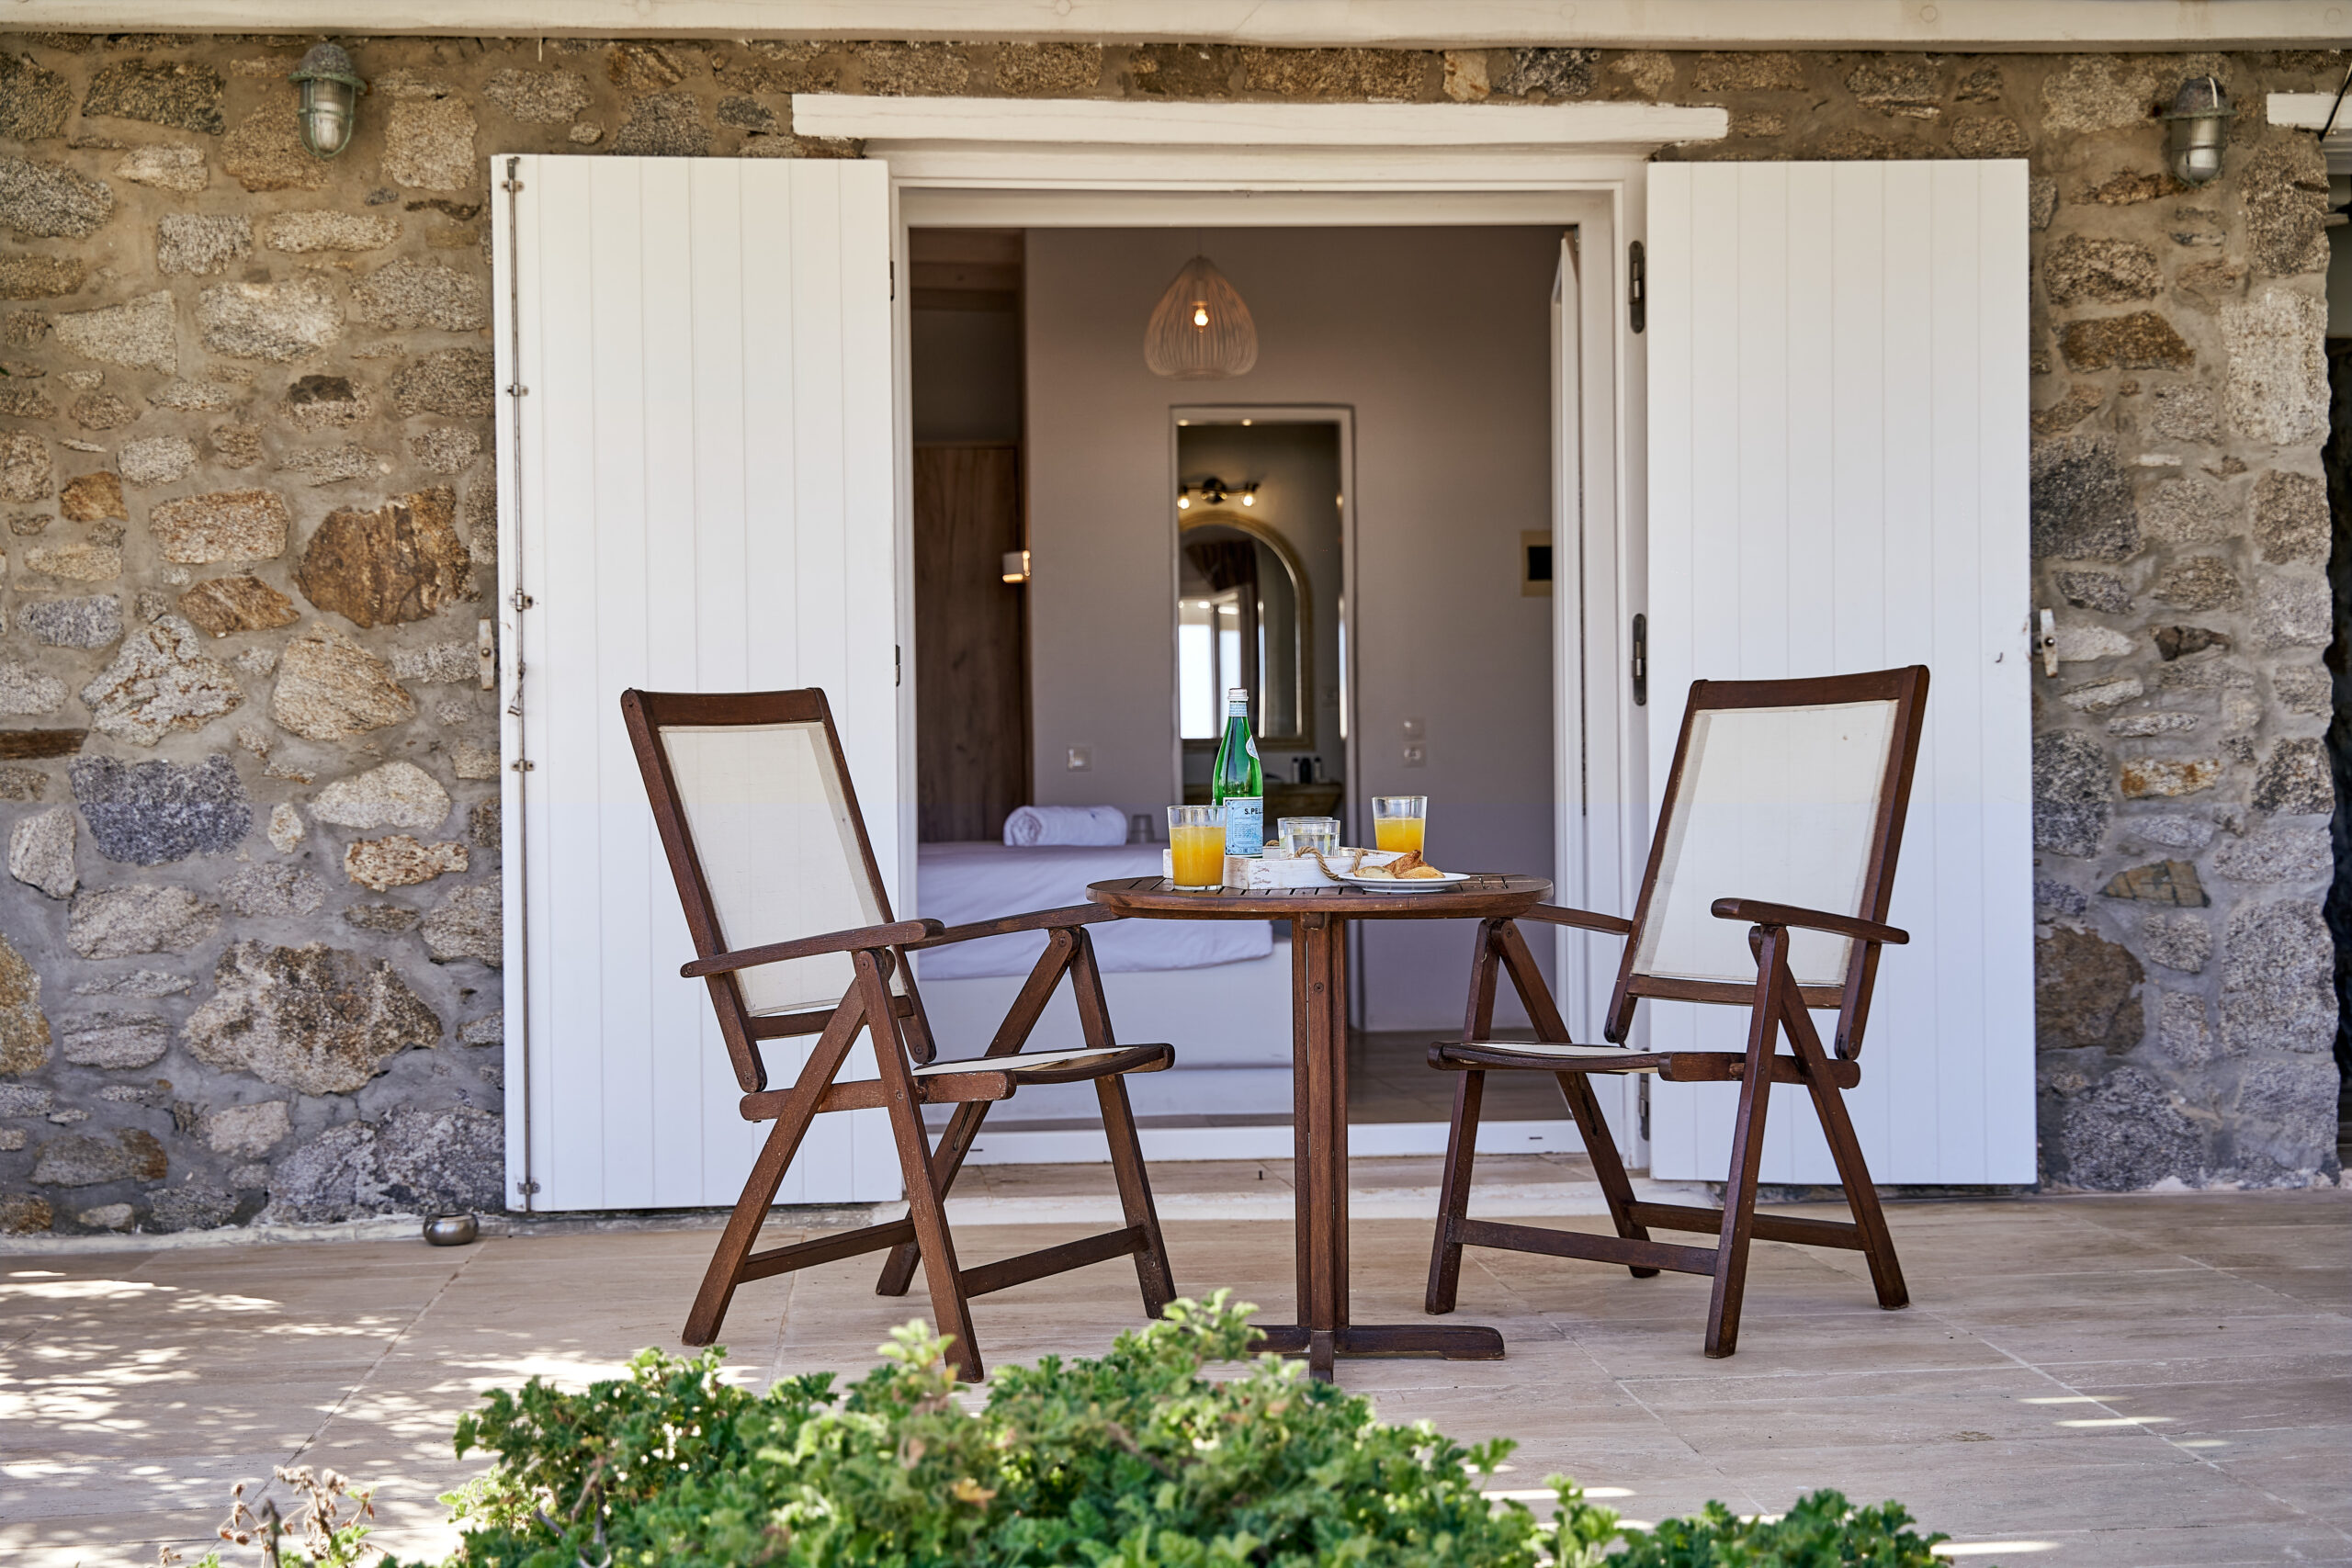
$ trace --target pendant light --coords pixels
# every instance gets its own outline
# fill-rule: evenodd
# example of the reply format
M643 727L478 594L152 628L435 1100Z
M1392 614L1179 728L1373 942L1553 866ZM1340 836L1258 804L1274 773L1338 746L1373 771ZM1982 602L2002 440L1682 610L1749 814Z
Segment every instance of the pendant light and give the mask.
M1204 255L1196 255L1181 269L1153 310L1146 332L1145 355L1148 367L1158 376L1181 379L1214 379L1245 375L1253 367L1259 352L1254 321L1237 290Z

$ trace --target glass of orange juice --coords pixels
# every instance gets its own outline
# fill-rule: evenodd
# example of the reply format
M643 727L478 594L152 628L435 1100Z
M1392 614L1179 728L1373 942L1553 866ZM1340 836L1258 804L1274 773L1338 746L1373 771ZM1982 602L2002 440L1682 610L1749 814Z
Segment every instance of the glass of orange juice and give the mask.
M1420 795L1374 796L1374 807L1376 851L1397 852L1423 851L1428 798Z
M1216 891L1223 887L1226 852L1226 810L1222 805L1204 806L1175 806L1168 807L1172 881L1177 891Z

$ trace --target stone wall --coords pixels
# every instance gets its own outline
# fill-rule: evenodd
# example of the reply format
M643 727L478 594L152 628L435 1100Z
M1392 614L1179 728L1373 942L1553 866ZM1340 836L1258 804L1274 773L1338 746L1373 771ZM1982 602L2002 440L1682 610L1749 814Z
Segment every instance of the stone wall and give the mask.
M2308 1180L2335 1169L2330 955L2318 902L2327 874L2326 512L2319 475L2323 175L2312 140L2262 124L2263 92L2334 85L2342 56L1924 56L1524 50L1444 52L1247 48L348 39L371 85L354 146L329 164L300 150L285 77L307 39L0 34L0 794L11 877L0 886L0 1230L86 1234L501 1203L496 717L474 651L494 577L485 157L503 151L715 156L854 155L791 133L790 92L1444 102L1628 98L1729 106L1733 138L1667 155L1716 158L2030 157L2034 165L2035 543L2040 602L2061 606L2063 678L2037 683L2043 1155L2052 1179L2091 1187ZM2213 70L2243 105L2225 177L2201 192L2168 181L2150 107L2188 72Z

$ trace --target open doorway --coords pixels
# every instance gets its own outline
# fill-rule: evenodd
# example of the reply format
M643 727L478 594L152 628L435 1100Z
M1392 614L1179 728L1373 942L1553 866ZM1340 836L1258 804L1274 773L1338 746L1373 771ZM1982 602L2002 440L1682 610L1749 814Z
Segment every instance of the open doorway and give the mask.
M985 840L1001 835L1007 815L1030 799L1030 753L1022 477L1022 235L1016 231L926 230L914 240L910 271L913 556L916 610L918 837L923 842Z
M1531 588L1529 543L1549 544L1555 508L1554 315L1562 230L1552 226L1379 228L1034 228L1017 233L1022 535L1031 806L1101 809L1128 842L1061 847L1068 885L1048 889L1030 878L1050 857L935 837L935 826L967 819L933 807L942 723L920 724L920 913L969 919L951 879L1023 888L1035 904L1077 902L1088 880L1158 873L1165 807L1204 793L1224 689L1247 687L1268 779L1267 817L1340 815L1359 842L1374 794L1430 795L1431 856L1443 865L1551 874L1557 861L1555 613L1574 608ZM1252 1152L1216 1134L1255 1129L1269 1154L1290 1144L1290 964L1284 926L1256 953L1163 970L1104 964L1122 1027L1178 1044L1180 1068L1130 1086L1148 1134L1201 1133L1193 1149L1154 1139L1154 1155ZM1364 1149L1442 1147L1451 1085L1423 1065L1428 1040L1457 1029L1473 936L1469 925L1414 921L1367 926L1359 957L1352 1120L1410 1128L1392 1141L1357 1139ZM1209 382L1160 378L1144 363L1144 329L1157 298L1192 255L1206 253L1241 292L1257 321L1261 357L1248 376ZM979 369L926 321L923 258L943 254L942 231L914 228L911 370L919 466L936 429L923 411L969 402ZM1025 962L943 983L925 955L924 992L936 1031L986 1026L1016 987ZM959 562L957 593L973 594L978 547L944 547L921 522L926 479L916 471L917 671L933 678L927 553ZM1091 1098L1027 1091L988 1124L1000 1138L1092 1115ZM1498 1106L1498 1127L1523 1113L1527 1148L1577 1146L1557 1099L1530 1092L1526 1107ZM1176 947L1159 922L1151 946Z

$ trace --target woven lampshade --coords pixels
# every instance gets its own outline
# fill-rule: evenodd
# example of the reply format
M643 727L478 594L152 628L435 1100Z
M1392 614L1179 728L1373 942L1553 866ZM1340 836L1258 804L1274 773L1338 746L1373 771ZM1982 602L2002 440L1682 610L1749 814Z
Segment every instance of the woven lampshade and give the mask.
M1204 255L1196 255L1181 269L1152 312L1146 333L1145 352L1148 367L1158 376L1182 379L1221 378L1244 375L1253 367L1259 352L1254 319L1236 289Z

